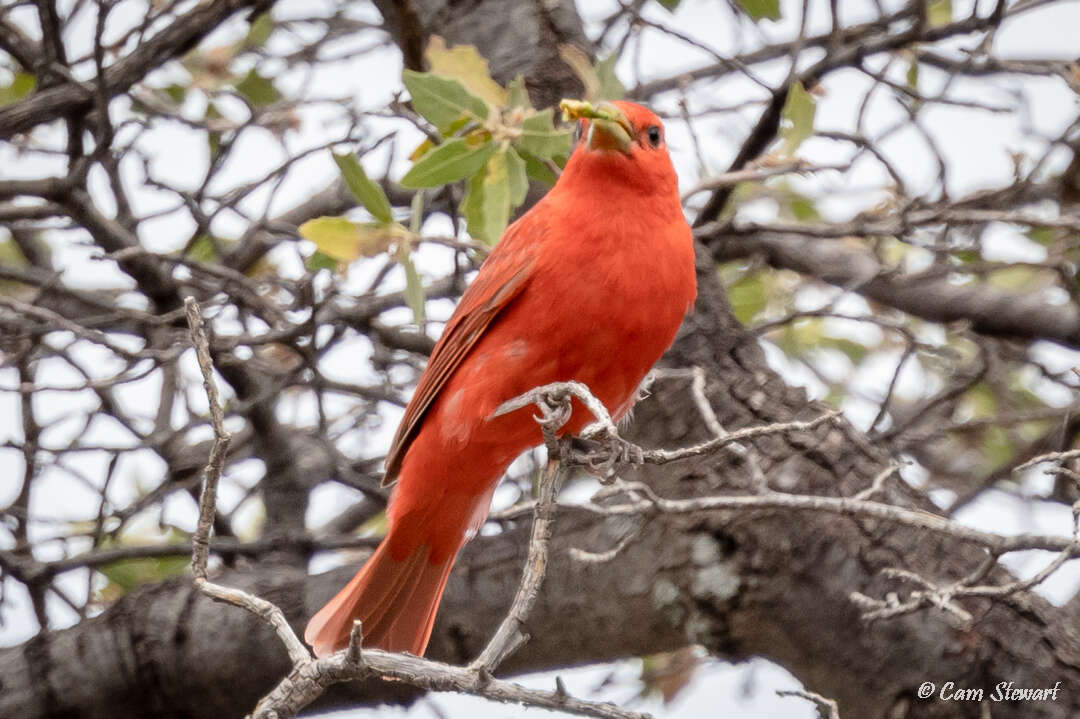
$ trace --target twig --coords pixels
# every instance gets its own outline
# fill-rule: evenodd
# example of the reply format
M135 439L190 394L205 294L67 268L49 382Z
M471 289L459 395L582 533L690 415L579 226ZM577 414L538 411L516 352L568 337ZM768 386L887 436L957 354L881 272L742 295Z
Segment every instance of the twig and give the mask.
M471 669L483 672L493 672L503 660L527 641L529 637L522 630L534 605L547 568L548 550L556 508L556 499L567 472L565 465L557 459L550 457L540 482L540 496L534 507L532 529L524 572L510 610L483 651L470 665Z
M343 681L379 677L394 679L429 691L456 691L480 696L493 701L548 708L601 719L650 719L647 714L626 710L607 702L590 702L575 698L557 687L552 691L529 689L513 682L502 680L466 667L458 667L405 654L395 654L376 649L364 649L359 665L350 661L348 650L341 650L319 660L312 660L296 667L285 680L261 701L252 718L290 717L318 697L328 686Z
M1015 467L1012 472L1019 472L1044 462L1050 462L1061 463L1075 459L1080 458L1080 450L1069 450L1043 454L1035 457Z
M696 366L689 370L662 370L658 374L665 377L689 377L691 381L691 396L698 411L714 439L729 438L729 432L723 427L715 413L706 393L707 378L704 369ZM768 491L768 481L762 469L758 453L752 445L730 444L726 447L745 461L750 470L754 488L759 494Z
M196 580L205 580L209 551L209 538L215 512L217 488L232 435L226 430L216 385L213 379L213 366L200 307L193 297L187 297L185 301L185 310L192 341L203 378L203 384L210 410L214 439L204 473L205 479L199 502L199 518L195 534L192 539L192 570Z
M857 500L868 500L883 489L886 480L899 470L899 465L895 464L890 464L877 474L873 479L870 486L853 495L853 498Z
M273 626L284 644L294 664L311 658L309 652L292 630L280 609L272 603L242 591L215 584L207 580L207 567L209 551L209 537L216 511L216 492L231 438L224 425L224 417L213 376L213 366L203 320L198 303L191 297L187 297L184 304L188 323L210 409L214 438L205 472L205 479L199 501L199 517L196 531L192 539L192 568L195 585L200 591L213 599L246 609Z
M642 463L661 465L682 459L710 455L722 448L758 437L811 430L823 424L833 421L843 413L838 410L826 412L810 421L798 421L757 426L741 429L694 446L672 450L657 449L642 451Z
M777 690L777 695L783 697L795 697L805 699L815 704L818 708L822 716L826 716L830 719L840 719L839 709L836 701L825 697L816 693L803 690Z
M606 439L615 440L622 448L620 452L622 459L633 463L662 465L678 460L712 454L725 447L763 436L811 430L820 425L834 420L843 413L838 410L827 412L811 420L755 426L727 433L701 444L674 450L645 450L622 439L605 406L582 383L571 381L552 383L535 388L500 405L492 415L492 419L543 401L557 401L566 396L572 396L580 400L595 418ZM588 453L572 452L562 459L578 466L595 466L595 455Z
M680 199L685 202L692 197L702 192L722 188L730 187L742 182L749 182L758 181L781 175L792 173L802 174L830 170L844 172L851 168L849 164L839 164L815 166L802 160L796 160L791 162L775 165L765 165L722 173L707 178L683 194Z
M600 505L590 502L578 506L596 514L607 515L628 515L651 511L670 513L693 513L705 511L717 511L786 510L820 512L858 518L888 521L950 537L982 546L998 554L1035 549L1061 552L1068 548L1074 557L1080 554L1080 548L1076 548L1070 537L1050 535L1023 534L1004 536L975 529L927 511L896 506L874 501L856 499L852 497L833 497L772 492L762 495L725 495L700 497L689 499L667 499L655 494L646 484L634 482L621 484L620 489L632 489L645 497L640 501L606 505Z
M21 301L13 297L0 295L0 308L7 308L20 316L40 322L43 330L49 332L60 330L65 330L84 340L104 346L118 356L133 361L144 359L153 359L159 361L168 361L171 357L171 352L152 349L146 349L132 352L115 341L107 333L100 330L85 327L51 310Z
M601 552L593 552L574 547L569 549L568 553L571 559L578 562L589 564L597 564L611 561L621 553L640 533L640 527L638 527L628 532L611 549Z

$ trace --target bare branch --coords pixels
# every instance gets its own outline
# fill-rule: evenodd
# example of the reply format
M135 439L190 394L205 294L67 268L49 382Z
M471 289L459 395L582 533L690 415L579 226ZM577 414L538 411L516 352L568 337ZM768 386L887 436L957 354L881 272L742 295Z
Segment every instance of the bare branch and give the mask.
M203 384L209 406L215 438L204 474L205 478L199 502L200 511L197 528L192 540L192 570L197 582L205 580L209 548L209 537L215 511L217 486L220 479L231 436L224 426L224 418L213 376L213 367L200 308L195 299L190 297L185 299L185 308L192 341L203 378Z
M211 31L239 10L250 8L257 12L271 5L273 0L223 0L219 2L198 5L181 17L170 23L157 35L108 68L103 84L110 95L123 92L166 61L190 49ZM0 139L7 139L18 133L63 115L89 111L95 102L93 89L73 80L64 83L35 94L25 99L0 109Z

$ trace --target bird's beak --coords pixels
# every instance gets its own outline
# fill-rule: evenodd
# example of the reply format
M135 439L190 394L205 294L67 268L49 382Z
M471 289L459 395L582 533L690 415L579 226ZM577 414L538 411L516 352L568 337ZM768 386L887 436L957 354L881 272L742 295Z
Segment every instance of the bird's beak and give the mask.
M631 152L633 141L633 129L629 121L623 113L615 106L607 103L602 103L602 107L609 119L591 119L589 123L586 140L587 145L590 150L616 150L628 156Z

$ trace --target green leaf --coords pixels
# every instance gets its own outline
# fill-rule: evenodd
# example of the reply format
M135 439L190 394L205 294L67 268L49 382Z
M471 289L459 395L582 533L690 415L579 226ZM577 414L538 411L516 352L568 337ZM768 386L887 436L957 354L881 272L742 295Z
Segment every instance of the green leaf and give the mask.
M269 105L280 100L282 96L270 80L260 75L253 67L243 79L235 83L235 90L254 107L260 107Z
M6 239L0 242L0 264L11 266L20 267L26 266L28 262L19 247L13 239Z
M866 346L852 340L844 338L826 336L821 339L820 346L835 349L845 354L854 364L858 365L867 355L869 351Z
M511 209L516 208L524 202L528 189L528 182L525 162L512 147L505 150Z
M785 179L781 179L768 189L776 194L776 198L780 206L780 215L785 219L792 219L799 222L813 222L821 219L814 200L792 188L791 184Z
M405 187L414 189L428 187L435 187L474 175L483 167L495 150L495 143L488 142L478 147L472 145L467 139L459 138L447 141L423 156L406 174L401 180L401 184Z
M409 161L414 163L437 146L430 138L425 138L413 151L408 157Z
M553 118L553 110L549 108L525 119L522 124L521 135L513 141L514 146L539 158L548 159L569 154L572 146L572 132L561 130L555 128Z
M29 264L19 247L13 239L0 240L0 265L11 267L24 267ZM6 294L17 292L25 287L16 281L0 280L0 294ZM48 252L48 246L42 243L43 248Z
M170 99L174 104L181 105L186 97L187 87L178 83L173 83L163 88L163 91Z
M307 260L305 264L307 268L312 271L316 271L322 269L327 269L333 272L337 272L341 263L336 259L317 249Z
M812 199L801 196L799 197L792 197L789 202L789 208L794 219L800 222L809 222L819 220L820 216Z
M428 73L420 73L405 69L403 73L403 81L410 93L414 108L437 127L441 133L448 134L451 126L463 116L472 121L485 122L489 114L489 107L482 99L468 92L460 82Z
M184 556L129 559L102 565L98 570L115 586L112 592L123 594L143 584L157 583L169 578L183 574L189 563L189 558Z
M889 266L899 265L907 260L915 248L914 246L896 239L892 236L871 237L876 246L876 251L880 260Z
M361 256L374 256L386 250L395 237L390 228L369 223L355 223L343 217L320 217L303 223L298 229L299 234L314 243L319 251L338 261L350 262Z
M658 4L662 5L666 9L671 12L674 12L680 3L681 0L657 0Z
M1028 292L1035 292L1048 284L1049 274L1034 268L1025 266L1013 266L990 272L987 276L987 281L991 286L1009 290Z
M909 61L905 77L908 88L918 93L919 71L919 64L913 55Z
M368 178L361 164L354 155L332 153L335 160L347 185L355 198L379 222L383 224L389 224L393 222L392 208L385 193L380 185Z
M523 77L519 74L515 78L508 86L508 95L507 106L511 108L530 109L532 106L525 84Z
M356 533L360 536L385 536L388 532L389 528L389 524L385 511L381 511L363 523L357 528Z
M413 313L414 320L417 325L422 325L424 321L425 297L422 281L408 252L407 243L402 243L399 260L405 270L406 280L405 296L406 302Z
M448 49L443 38L433 34L425 52L431 74L460 82L468 92L486 102L489 107L502 107L508 104L508 92L491 78L487 62L472 45L459 45Z
M207 134L207 138L209 149L211 163L215 159L221 149L222 132L210 130ZM222 119L223 116L213 102L209 102L204 113L204 121L218 119Z
M424 192L416 192L413 196L410 205L410 211L409 230L415 235L419 235L422 228L423 218Z
M793 155L803 141L813 135L816 103L813 97L806 91L801 82L796 82L790 87L782 113L779 135L784 141L781 152L786 155Z
M949 254L957 261L957 264L969 264L979 262L982 260L981 252L976 249L968 249L964 250L955 250Z
M598 83L596 92L597 100L617 100L623 98L626 92L626 88L615 74L615 65L618 58L614 53L596 63L595 69Z
M189 565L190 557L181 555L177 556L150 557L118 560L101 566L97 570L108 579L108 584L96 593L96 600L101 601L112 601L140 585L160 582L171 577L183 574ZM126 533L115 539L107 539L100 544L102 549L158 544L163 545L176 544L186 541L186 535L174 528L160 534Z
M466 219L467 229L475 238L480 239L480 234L483 230L484 214L483 204L484 200L484 177L487 171L483 171L470 178L466 185L466 191L459 208L459 213Z
M258 15L250 25L249 30L242 44L243 48L258 48L265 44L274 28L274 23L269 10Z
M779 0L738 0L738 4L747 15L753 20L757 22L763 19L776 20L781 20L781 12Z
M467 220L467 229L472 236L490 245L496 244L509 222L511 199L508 165L505 152L492 155L483 172L476 173L470 181L461 209Z
M963 409L969 413L973 419L983 419L994 416L998 413L998 403L997 396L991 386L985 382L979 382L972 386L968 391L963 394Z
M986 473L995 470L1006 464L1014 456L1014 447L1008 434L1002 427L992 426L987 428L982 437L981 460L981 470Z
M6 105L18 101L33 91L36 85L36 79L34 75L29 72L15 72L10 84L6 86L0 86L0 106Z
M199 235L187 248L187 257L198 262L209 263L218 260L218 253L214 238L209 235L204 233Z
M546 163L527 152L521 151L518 153L524 161L528 177L545 184L549 186L553 186L557 180L557 176Z
M727 288L728 299L734 313L739 322L748 326L767 306L766 288L762 271L745 274Z
M1047 247L1055 240L1056 234L1053 228L1042 226L1033 227L1026 233L1029 239L1045 247Z
M940 27L949 24L952 20L952 5L951 0L929 0L926 10L927 14L927 21L931 27Z
M805 352L818 346L821 342L823 335L823 324L820 318L807 318L798 320L784 327L776 339L776 343L788 356L796 358L804 356Z
M436 147L436 143L430 138L425 138L423 142L415 148L408 158L411 162L415 162ZM448 136L454 135L468 123L468 118L462 117L450 126L444 134Z

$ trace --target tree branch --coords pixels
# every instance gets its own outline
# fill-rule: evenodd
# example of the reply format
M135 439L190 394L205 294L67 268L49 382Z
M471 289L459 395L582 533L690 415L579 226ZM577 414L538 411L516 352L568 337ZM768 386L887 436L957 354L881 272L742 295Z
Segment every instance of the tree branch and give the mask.
M108 68L102 81L105 93L110 97L125 91L166 62L188 51L219 25L240 10L249 9L256 14L270 7L274 0L218 0L210 3L201 3L163 28L157 35L136 47L131 53ZM14 135L62 116L77 113L86 113L93 109L95 100L93 89L75 81L67 81L0 109L0 139L9 139Z
M708 245L714 258L719 261L755 256L763 257L770 265L799 272L862 295L872 300L928 320L940 322L969 322L974 330L983 334L1032 340L1045 339L1070 347L1080 347L1080 309L1073 303L1049 304L1040 293L1008 291L982 283L956 284L944 275L918 277L886 267L873 253L853 247L849 241L789 233L761 232L731 235L718 226L706 226L696 231L696 235Z

